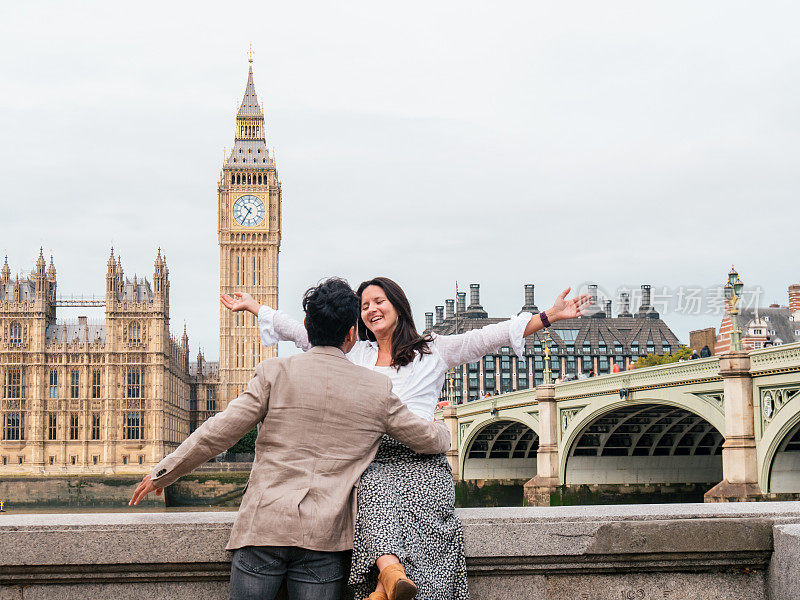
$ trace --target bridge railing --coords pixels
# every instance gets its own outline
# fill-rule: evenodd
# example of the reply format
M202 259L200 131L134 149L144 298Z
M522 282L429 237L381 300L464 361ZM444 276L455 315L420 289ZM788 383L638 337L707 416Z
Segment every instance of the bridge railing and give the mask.
M582 380L555 383L555 401L617 393L622 388L634 391L721 380L719 355L707 358L691 360L629 370L618 373L606 374ZM751 372L753 376L800 367L800 342L775 346L750 352ZM483 398L455 406L456 415L460 417L482 412L512 408L536 403L536 388L531 388ZM441 409L436 412L436 419L443 418Z
M719 357L715 356L709 358L692 360L630 370L617 373L601 375L583 380L575 380L555 384L555 400L608 394L616 392L623 388L632 389L652 389L658 387L665 387L681 383L689 383L721 379L719 372ZM536 402L535 387L483 398L455 406L457 415L461 417L477 412L484 412L494 408L498 410ZM769 358L763 362L767 363L777 354L782 360L789 361L796 354L792 352L777 353L773 349L765 355ZM796 353L800 361L800 344L792 344L796 349ZM437 417L441 417L442 409L437 412Z
M774 346L750 352L751 368L750 367L751 374L756 374L767 371L783 370L789 368L797 368L800 364L800 342L796 343ZM796 326L800 329L800 322Z
M603 375L587 379L564 382L555 384L555 400L579 397L601 395L615 392L623 388L632 389L651 389L670 386L680 383L690 383L721 379L719 373L719 356L699 359L634 369L618 373Z

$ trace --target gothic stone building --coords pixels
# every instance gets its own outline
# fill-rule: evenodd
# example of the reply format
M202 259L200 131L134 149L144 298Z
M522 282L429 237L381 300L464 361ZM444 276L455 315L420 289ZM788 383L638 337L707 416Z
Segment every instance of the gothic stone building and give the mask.
M60 299L56 295L56 271L52 257L47 267L41 251L32 274L12 278L7 259L0 272L0 381L3 387L0 402L0 473L110 473L148 470L189 435L190 422L207 417L190 404L190 389L200 384L204 389L214 389L204 377L190 374L188 338L185 329L179 340L169 334L169 270L160 249L155 261L152 281L134 274L132 278L125 277L121 259L112 252L107 264L105 299L91 300ZM57 306L105 306L105 320L91 323L85 316L73 321L59 321L56 317Z
M609 373L616 362L623 371L640 357L649 354L667 354L678 348L679 341L650 303L650 286L642 285L642 303L636 313L630 313L629 294L623 293L620 298L621 310L615 318L611 313L611 300L606 300L602 308L597 303L597 285L590 285L589 292L592 297L592 306L584 317L560 321L548 329L551 339L551 368L554 379L592 371L596 374ZM545 331L541 331L526 338L524 358L520 360L509 346L501 348L499 353L485 356L480 360L451 370L441 399L455 403L463 403L489 395L534 387L543 382L544 358L542 343ZM441 334L459 333L507 320L503 318L490 318L480 303L480 284L470 284L470 305L466 306L466 293L459 292L456 299L448 299L443 306L435 306L435 312L425 313L426 330ZM524 304L520 312L540 312L534 301L534 284L526 284L524 292Z
M148 470L187 437L190 432L240 394L260 360L275 355L275 350L261 347L256 319L252 315L220 309L220 363L208 363L199 352L195 363L190 364L187 332L178 341L169 334L169 285L167 264L159 249L152 282L142 277L125 278L120 259L112 254L108 262L105 300L89 301L88 305L105 307L105 320L92 324L83 316L74 322L56 321L56 307L81 305L79 300L56 299L56 267L47 266L41 252L33 274L12 277L6 260L0 280L0 473L109 473ZM277 307L278 263L281 229L281 185L266 143L264 117L254 86L251 60L244 96L237 114L234 146L224 163L218 184L218 238L220 249L220 293L249 290L258 301Z
M278 256L281 238L281 187L274 158L270 156L267 148L264 115L255 91L251 59L245 93L237 114L234 145L223 166L218 185L218 231L220 250L220 294L248 290L259 303L278 308ZM220 355L221 409L241 393L252 376L254 367L262 360L277 355L277 348L262 348L256 317L246 312L232 312L220 306Z

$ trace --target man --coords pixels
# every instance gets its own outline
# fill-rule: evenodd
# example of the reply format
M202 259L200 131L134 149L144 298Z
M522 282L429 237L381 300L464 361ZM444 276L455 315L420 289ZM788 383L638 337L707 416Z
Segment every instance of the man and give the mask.
M359 299L345 281L333 278L307 291L302 302L311 350L305 354L260 362L245 392L224 410L204 423L172 453L163 459L138 486L129 504L136 504L150 492L160 490L230 446L255 425L260 423L252 472L226 548L234 551L231 572L230 599L235 600L250 598L273 600L285 574L290 598L294 600L336 600L343 590L354 532L356 487L361 475L374 457L384 432L420 453L438 454L450 449L450 436L445 426L413 415L392 392L390 378L350 363L345 356L356 341L356 325L359 314Z

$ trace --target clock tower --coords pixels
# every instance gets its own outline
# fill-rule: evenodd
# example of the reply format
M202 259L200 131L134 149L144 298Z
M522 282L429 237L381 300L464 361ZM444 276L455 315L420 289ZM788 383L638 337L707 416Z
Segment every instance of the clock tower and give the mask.
M274 158L269 155L266 143L263 109L259 104L254 86L251 53L249 70L245 93L237 114L234 147L224 162L218 186L218 230L220 250L220 294L248 291L259 303L278 308L278 259L281 236L281 187ZM232 312L220 306L220 411L241 393L252 376L255 366L265 358L276 356L276 348L262 348L257 318L247 312Z

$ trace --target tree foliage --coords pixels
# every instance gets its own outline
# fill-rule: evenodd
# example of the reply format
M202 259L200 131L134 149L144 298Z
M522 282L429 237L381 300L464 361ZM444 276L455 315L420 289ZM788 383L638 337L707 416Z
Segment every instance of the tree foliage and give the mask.
M638 368L654 366L676 362L680 361L681 359L688 360L692 357L692 349L681 344L676 351L672 353L663 355L651 354L639 358L636 362L634 366Z
M231 453L244 453L255 454L255 443L258 429L254 428L248 432L233 446L227 451Z

